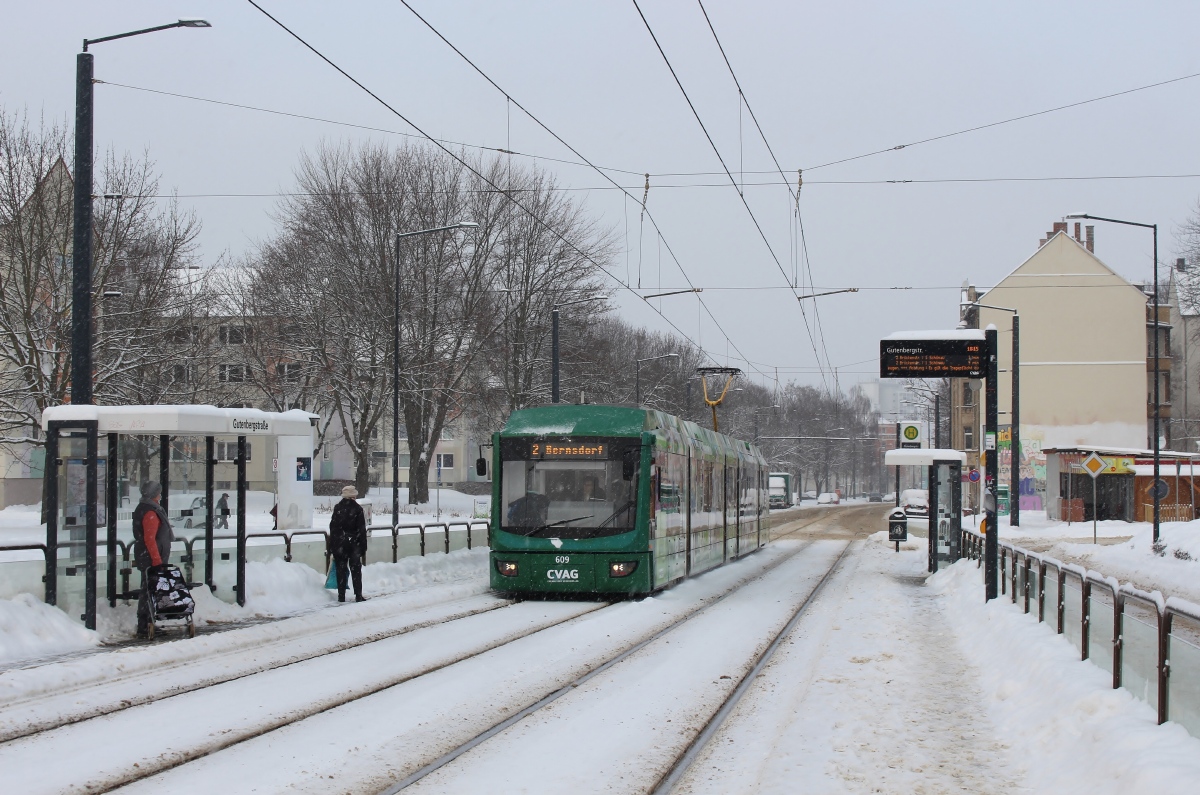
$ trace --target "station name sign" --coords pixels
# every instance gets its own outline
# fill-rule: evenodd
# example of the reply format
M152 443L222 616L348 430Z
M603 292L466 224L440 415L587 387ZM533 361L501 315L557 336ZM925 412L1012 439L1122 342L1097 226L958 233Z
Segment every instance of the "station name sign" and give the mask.
M985 341L976 339L921 339L915 340L885 339L880 342L880 378L939 378L943 377L980 378L985 377Z

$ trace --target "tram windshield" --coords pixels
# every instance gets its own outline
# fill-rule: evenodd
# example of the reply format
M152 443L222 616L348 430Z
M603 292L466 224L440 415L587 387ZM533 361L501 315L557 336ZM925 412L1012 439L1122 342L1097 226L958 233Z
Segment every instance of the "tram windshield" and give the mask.
M506 531L531 537L592 538L613 535L633 530L636 519L638 443L629 444L625 439L614 445L607 440L570 440L532 441L510 439L502 441L501 526Z

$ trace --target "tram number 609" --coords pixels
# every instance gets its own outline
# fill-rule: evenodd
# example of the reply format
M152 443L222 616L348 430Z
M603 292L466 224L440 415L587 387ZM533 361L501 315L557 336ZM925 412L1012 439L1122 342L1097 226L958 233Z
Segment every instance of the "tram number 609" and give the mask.
M555 556L555 564L567 564L571 561L569 556L560 556Z

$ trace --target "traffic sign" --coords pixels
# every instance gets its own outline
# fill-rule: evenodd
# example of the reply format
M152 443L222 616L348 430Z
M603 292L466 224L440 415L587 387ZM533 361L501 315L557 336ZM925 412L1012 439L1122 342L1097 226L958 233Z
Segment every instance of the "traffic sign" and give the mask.
M969 473L968 476L969 481L973 483L977 483L980 481L981 477L980 473L978 469L972 468Z
M1100 475L1104 470L1108 468L1108 463L1094 451L1081 463L1081 467L1094 479Z
M911 449L920 448L923 446L922 435L922 424L918 422L908 421L902 421L900 425L900 434L901 438L900 445L901 449Z
M1155 483L1152 489L1152 496L1156 497L1160 500L1166 498L1170 490L1169 485L1166 481L1160 478Z

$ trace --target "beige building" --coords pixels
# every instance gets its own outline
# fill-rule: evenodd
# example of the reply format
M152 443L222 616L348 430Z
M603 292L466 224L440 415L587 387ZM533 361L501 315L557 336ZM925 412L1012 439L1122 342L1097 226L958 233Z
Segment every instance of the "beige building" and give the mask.
M1000 484L1011 484L1012 312L968 306L972 302L1015 310L1020 314L1020 474L1021 508L1029 510L1044 509L1046 468L1043 449L1087 446L1144 449L1149 445L1148 398L1153 386L1149 378L1147 295L1118 274L1093 254L1092 230L1089 226L1085 243L1077 223L1073 238L1064 223L1058 223L1035 253L984 294L969 286L964 292L963 319L969 327L985 328L993 323L998 331L1000 379L998 388ZM978 466L981 445L984 391L968 394L965 383L955 383L951 410L953 444L969 452L969 465ZM1163 416L1169 417L1170 385L1169 323L1163 323Z

